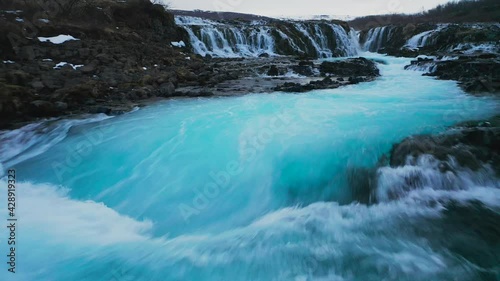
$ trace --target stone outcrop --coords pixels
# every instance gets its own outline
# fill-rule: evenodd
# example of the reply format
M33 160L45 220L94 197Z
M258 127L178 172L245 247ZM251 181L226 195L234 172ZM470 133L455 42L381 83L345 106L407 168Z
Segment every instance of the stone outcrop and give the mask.
M445 60L441 57L423 59L422 58L412 61L410 65L406 66L406 69L426 69L427 71L424 75L436 77L445 80L453 80L458 81L460 86L467 92L472 93L483 93L500 94L500 61L495 54L484 54L482 55L464 55L452 60Z
M450 156L457 160L459 165L474 170L478 170L486 164L490 164L498 176L500 176L500 115L487 121L475 121L463 123L458 125L449 132L440 135L414 136L406 139L400 143L394 146L390 154L390 165L393 167L404 166L407 160L408 156L415 158L424 154L431 155L442 162L442 172L446 172L450 169L446 164Z

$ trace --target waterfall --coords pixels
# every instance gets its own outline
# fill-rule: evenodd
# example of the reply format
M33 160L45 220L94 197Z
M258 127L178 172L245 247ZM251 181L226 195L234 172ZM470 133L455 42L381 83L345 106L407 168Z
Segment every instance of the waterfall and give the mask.
M312 36L303 24L299 23L298 23L296 24L295 25L296 29L302 33L311 42L317 53L319 58L325 58L332 57L332 53L330 49L329 50L325 39L323 34L316 24L314 27L316 32L314 34L318 36Z
M359 50L360 50L358 34L352 28L349 32L349 35L341 26L334 24L330 25L334 32L337 36L336 38L337 40L337 45L343 52L347 54L347 56L355 56L357 55Z
M364 51L376 52L382 48L384 47L384 46L388 41L391 37L392 29L393 31L392 27L388 26L384 26L382 27L378 27L370 29L368 33L367 38L363 47Z
M447 25L440 24L436 29L423 32L414 36L408 40L405 46L406 47L412 49L416 49L431 45L434 43L434 36L447 26Z
M332 22L324 21L276 21L268 22L264 21L252 22L242 22L234 21L230 23L221 21L213 21L194 17L176 16L176 23L187 31L194 52L202 56L224 57L228 58L235 57L258 57L263 55L276 56L284 55L307 56L319 58L326 58L358 55L359 46L353 30L347 31L340 25Z

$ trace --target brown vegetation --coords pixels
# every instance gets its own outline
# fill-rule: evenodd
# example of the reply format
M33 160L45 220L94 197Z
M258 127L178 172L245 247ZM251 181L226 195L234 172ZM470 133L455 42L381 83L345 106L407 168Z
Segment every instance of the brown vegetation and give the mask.
M463 0L459 1L453 1L422 13L410 15L404 14L398 14L376 15L356 18L348 23L356 29L363 30L378 26L382 26L394 24L400 24L402 25L412 23L453 23L476 22L500 22L500 1L496 0Z

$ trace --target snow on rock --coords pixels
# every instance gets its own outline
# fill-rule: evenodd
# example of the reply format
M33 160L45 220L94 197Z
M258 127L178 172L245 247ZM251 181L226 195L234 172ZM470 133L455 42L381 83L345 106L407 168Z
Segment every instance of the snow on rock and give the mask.
M80 39L75 38L70 35L57 35L59 36L51 37L38 37L38 40L42 42L49 42L55 44L61 44L68 41L78 40Z
M9 60L7 60L2 62L5 64L13 64L16 62Z
M66 65L69 65L75 70L80 67L82 67L85 65L75 65L65 62L61 62L55 65L57 66L54 66L54 69L58 69L61 68Z
M184 41L181 41L177 42L171 42L171 44L172 46L181 48L182 47L186 47L186 43L185 45Z

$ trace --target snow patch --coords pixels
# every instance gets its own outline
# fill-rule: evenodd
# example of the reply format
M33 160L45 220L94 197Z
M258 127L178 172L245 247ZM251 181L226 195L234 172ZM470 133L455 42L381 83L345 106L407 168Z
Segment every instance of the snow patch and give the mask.
M75 70L80 67L82 67L85 65L75 65L65 62L61 62L55 65L54 69L58 69L61 68L66 65L69 65Z
M61 44L68 41L80 40L70 35L57 35L59 36L49 37L38 37L38 40L42 42L49 42L55 44Z
M186 43L185 45L184 41L181 41L177 42L171 42L171 44L172 46L181 48L182 47L186 47Z

